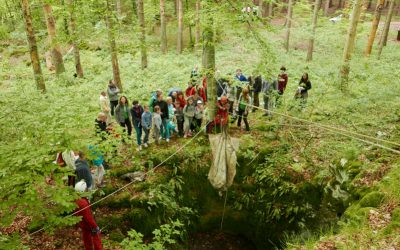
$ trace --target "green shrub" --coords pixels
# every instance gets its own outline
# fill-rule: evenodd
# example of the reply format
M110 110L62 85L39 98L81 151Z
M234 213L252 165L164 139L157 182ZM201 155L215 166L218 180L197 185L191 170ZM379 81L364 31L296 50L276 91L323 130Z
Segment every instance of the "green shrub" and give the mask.
M369 193L362 198L359 203L359 206L362 207L378 207L382 202L385 196L382 192L375 191L370 193Z

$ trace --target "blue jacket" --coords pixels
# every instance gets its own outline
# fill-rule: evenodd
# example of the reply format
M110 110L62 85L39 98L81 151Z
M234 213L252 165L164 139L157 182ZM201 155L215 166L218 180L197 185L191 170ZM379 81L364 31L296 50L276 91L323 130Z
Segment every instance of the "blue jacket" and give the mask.
M142 127L146 129L151 129L152 123L152 113L148 112L144 112L142 115Z
M104 161L103 155L102 154L98 147L99 146L95 146L90 145L88 148L90 152L90 156L92 159L92 161L93 165L98 166L102 165Z

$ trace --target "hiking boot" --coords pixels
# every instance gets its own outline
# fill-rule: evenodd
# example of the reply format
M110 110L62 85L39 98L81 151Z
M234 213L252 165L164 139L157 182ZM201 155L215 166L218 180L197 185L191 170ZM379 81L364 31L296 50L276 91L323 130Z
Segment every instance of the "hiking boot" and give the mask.
M166 140L167 144L170 140L168 137Z

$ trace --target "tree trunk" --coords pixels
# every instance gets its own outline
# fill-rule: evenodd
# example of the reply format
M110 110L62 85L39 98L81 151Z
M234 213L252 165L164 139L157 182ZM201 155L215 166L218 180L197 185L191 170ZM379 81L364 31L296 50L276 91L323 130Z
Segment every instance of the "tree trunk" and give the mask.
M46 91L44 80L41 68L40 63L37 46L35 34L33 27L30 6L28 0L21 0L24 19L25 20L27 39L29 47L31 60L34 74L34 76L37 88L38 89L44 92Z
M182 47L183 25L183 4L182 0L178 0L178 24L177 41L177 53L180 54L182 53Z
M259 15L260 17L264 17L263 12L264 14L264 1L263 0L259 0L259 4L258 2L259 8Z
M167 53L167 34L166 27L165 8L165 0L160 0L160 16L161 28L160 26L161 32L160 30L161 36L161 50L163 54Z
M273 16L273 12L274 2L270 2L268 5L268 17L272 17Z
M68 0L70 16L70 17L71 39L72 40L70 40L74 50L74 56L76 73L78 77L83 78L83 70L81 65L79 48L78 46L78 42L76 30L77 30L76 26L75 9L75 0Z
M141 68L143 69L147 68L148 64L147 54L146 41L146 31L145 26L144 7L143 0L137 0L137 5L139 22L140 30L140 38L141 58Z
M381 15L381 12L384 4L384 0L378 0L374 15L375 15L373 20L370 34L368 40L367 46L365 51L365 55L368 56L371 54L372 49L375 38Z
M290 36L291 24L293 8L293 0L289 0L288 6L288 10L286 20L286 29L285 46L286 52L290 51L289 50L289 44Z
M339 0L338 4L337 9L340 9L342 5L343 0Z
M345 45L343 54L343 58L342 65L340 69L340 79L341 77L340 89L343 91L347 90L348 82L348 78L350 70L350 66L349 63L351 59L351 55L353 51L357 32L357 28L361 12L362 6L362 0L355 0L352 11L350 23L348 31Z
M200 0L196 0L196 5L195 22L195 42L196 46L198 46L200 42Z
M120 18L122 15L122 5L121 0L116 0L116 9L118 18Z
M372 0L368 0L367 10L368 9L370 9L372 5Z
M120 75L118 59L118 54L116 46L115 38L114 33L114 24L113 19L111 14L112 12L112 7L110 1L112 0L107 0L106 2L107 6L106 15L105 14L107 29L108 27L108 38L110 45L111 59L113 71L113 74L114 82L121 92L123 91Z
M318 16L319 8L321 1L322 0L315 0L314 13L313 12L312 26L312 30L311 37L309 41L308 50L306 61L311 61L314 47L315 35L316 28Z
M388 12L385 23L379 46L378 55L378 59L380 59L383 47L386 46L387 42L388 32L389 34L390 25L392 17L395 4L395 0L391 0Z
M206 6L207 14L206 12L204 16L205 20L203 30L203 69L205 70L206 76L207 87L208 105L209 112L208 113L208 121L213 121L215 117L216 113L217 91L216 86L216 82L214 77L215 69L215 45L213 27L213 17L211 12L209 12L209 6ZM207 0L207 4L210 4L211 0Z
M65 15L63 15L63 22L64 32L67 37L71 34L69 34L68 23L67 16ZM64 11L65 9L65 4L64 0L60 0L60 3L63 8Z
M138 13L137 9L137 5L136 0L131 0L132 4L133 14L134 16L138 17L137 14Z
M44 4L43 7L46 19L46 23L48 32L49 41L51 48L52 62L55 67L56 73L57 75L61 73L65 72L65 69L61 52L61 50L60 46L56 40L56 29L55 20L52 13L52 7L48 4Z
M176 17L178 14L178 5L179 7L178 1L180 0L173 0L174 2L174 13Z
M324 8L324 14L325 16L329 16L329 10L331 1L330 0L326 0Z
M12 11L8 4L8 2L9 1L5 0L5 4L7 11L9 15L9 19L11 20L12 28L14 31L15 29L15 24L14 17L11 13Z

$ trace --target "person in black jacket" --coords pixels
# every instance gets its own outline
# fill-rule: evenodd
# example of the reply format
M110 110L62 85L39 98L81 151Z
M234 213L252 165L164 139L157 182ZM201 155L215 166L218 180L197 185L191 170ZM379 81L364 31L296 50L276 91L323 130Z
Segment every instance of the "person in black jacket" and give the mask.
M259 106L259 93L261 92L262 88L262 76L260 75L254 79L253 92L253 105L256 106L251 110L254 112L258 109L256 108L255 107L260 107Z
M158 106L159 106L161 113L162 124L161 131L161 135L163 139L168 139L169 141L170 135L170 134L167 128L168 121L169 115L168 105L166 101L162 99L164 98L163 97L162 93L158 93L160 94L157 94L157 100L153 102L153 107Z
M296 99L300 99L301 103L301 107L304 108L307 102L308 96L308 89L309 91L312 87L311 83L309 79L308 73L305 72L300 80L298 90L295 96Z

